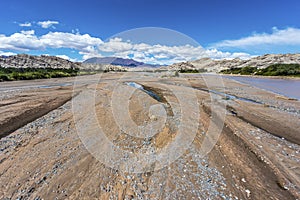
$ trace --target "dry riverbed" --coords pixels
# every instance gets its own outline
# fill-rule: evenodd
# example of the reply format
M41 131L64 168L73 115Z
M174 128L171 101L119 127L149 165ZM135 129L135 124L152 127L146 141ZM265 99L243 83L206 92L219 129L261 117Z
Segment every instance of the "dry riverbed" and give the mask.
M108 73L101 76L95 75L79 77L76 83L74 78L19 82L1 83L0 106L0 199L279 199L300 199L300 123L300 102L225 78L222 82L224 86L213 76L202 76L183 75L179 77L167 77L157 73ZM148 137L134 136L127 131L134 127L142 127ZM129 160L140 154L155 160L137 160L138 166ZM155 134L147 135L156 128ZM110 148L105 139L115 148ZM123 118L125 112L130 118ZM169 150L168 154L163 154L165 149ZM93 102L88 98L93 96ZM109 154L116 151L116 155ZM97 120L95 124L92 117ZM162 128L160 122L164 122Z

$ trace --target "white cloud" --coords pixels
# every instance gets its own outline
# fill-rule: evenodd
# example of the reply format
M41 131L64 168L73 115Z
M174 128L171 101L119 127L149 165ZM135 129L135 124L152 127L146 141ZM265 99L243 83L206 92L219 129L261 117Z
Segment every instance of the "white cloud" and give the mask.
M37 24L41 26L41 27L46 29L52 27L54 26L52 25L59 24L59 22L57 21L53 21L47 20L49 21L39 21Z
M28 35L34 35L35 33L35 31L34 30L30 30L26 31L22 30L21 33L21 34Z
M133 46L132 44L128 42L124 42L121 38L112 38L107 42L106 42L99 46L99 50L106 52L112 52L127 51L133 48Z
M21 51L38 50L42 51L48 48L58 49L59 48L67 48L77 50L82 57L83 60L93 57L100 57L103 55L107 55L126 58L131 58L145 63L160 64L171 64L175 62L179 62L199 59L205 57L210 57L214 59L221 59L225 58L230 59L238 57L243 58L249 58L251 55L244 53L232 53L219 51L216 49L212 49L206 50L199 46L184 45L178 46L170 46L157 44L153 45L142 43L135 44L128 41L124 41L120 38L113 38L105 42L104 42L99 38L86 34L59 32L50 32L41 36L36 36L34 30L29 30L27 31L22 31L19 33L15 33L9 36L3 35L0 34L0 50L11 51ZM71 60L67 55L59 55L58 56Z
M241 52L234 52L233 54L232 52L230 58L239 58L243 60L245 60L255 57L259 56L257 55L251 55L247 53Z
M69 56L65 55L56 55L56 57L62 58L73 62L77 62L79 60L71 58Z
M271 34L264 33L258 34L254 34L250 36L243 38L235 40L225 40L220 42L213 45L212 46L216 48L225 47L235 47L244 48L252 46L265 45L300 45L300 29L294 28L288 28L281 30L280 30L275 27L274 27Z
M95 47L103 43L101 39L94 37L89 36L91 35L86 34L82 35L78 34L67 33L61 32L50 32L46 34L39 37L35 35L34 30L28 31L22 31L19 33L15 33L9 36L1 35L0 33L0 49L5 50L30 51L28 50L43 50L47 48L69 48L78 50L82 51L86 53L93 52Z
M239 52L235 53L225 52L220 51L216 49L205 49L200 46L195 46L187 45L177 46L155 45L151 45L143 43L135 44L130 43L130 41L124 41L119 38L114 38L102 44L98 47L100 51L108 52L112 53L112 56L127 58L132 58L138 61L146 63L159 64L171 64L176 62L180 62L194 60L199 59L205 57L209 57L213 59L233 59L235 58L248 59L252 57L250 54Z
M207 56L213 59L219 60L220 59L230 59L239 58L244 60L249 59L254 56L247 53L241 52L237 52L233 53L220 51L216 49L209 49L205 52Z
M33 25L29 22L24 22L26 23L20 23L19 26L24 27L31 27Z
M25 51L32 50L43 49L43 45L37 36L30 34L29 34L26 32L20 33L15 33L9 36L7 36L0 34L0 50L10 50Z
M86 60L93 57L102 57L102 56L98 50L95 46L87 46L86 48L82 48L79 52L80 55L82 55L82 60Z
M0 51L0 56L9 56L16 55L16 53L10 52L6 52Z
M201 46L195 47L190 45L178 46L155 45L153 45L142 43L134 44L129 41L124 41L120 38L113 38L103 43L98 46L99 51L102 52L110 53L114 56L118 57L129 58L128 54L135 60L147 63L152 62L150 63L157 64L170 64L174 62L178 62L197 59L205 56L205 51Z
M82 58L81 62L82 61L87 60L87 59L95 57L104 57L99 53L89 53L79 52L79 54L83 55Z
M56 57L62 58L68 60L70 60L70 57L66 55L56 55Z
M70 33L60 32L49 32L49 33L40 37L40 41L46 46L52 48L71 48L80 50L88 48L88 47L97 46L103 43L101 39L93 37L87 34L82 34L84 35Z
M75 49L79 51L79 54L83 55L83 60L85 60L92 57L100 57L101 55L96 48L104 42L99 38L89 36L91 35L85 34L82 35L78 33L74 34L73 33L57 32L49 32L49 33L40 37L40 41L42 42L45 47L52 48L68 48Z

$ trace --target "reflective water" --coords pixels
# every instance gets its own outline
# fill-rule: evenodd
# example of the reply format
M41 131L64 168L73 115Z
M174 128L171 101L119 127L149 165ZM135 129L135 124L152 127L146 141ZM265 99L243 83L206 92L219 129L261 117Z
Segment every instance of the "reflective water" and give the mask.
M152 91L148 89L146 89L141 85L135 82L125 82L126 85L127 83L127 85L138 89L146 93L153 98L158 101L161 101L161 99L157 94Z
M264 78L255 77L251 77L231 76L226 76L226 78L228 78L244 83L263 89L292 98L294 98L300 100L300 80L298 79L286 79L268 78L264 77Z

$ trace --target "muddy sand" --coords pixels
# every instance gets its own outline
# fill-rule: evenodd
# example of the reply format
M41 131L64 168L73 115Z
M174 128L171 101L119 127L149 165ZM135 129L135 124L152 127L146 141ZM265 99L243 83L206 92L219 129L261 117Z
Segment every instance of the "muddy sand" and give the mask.
M0 83L0 199L279 199L300 199L300 105L299 101L282 96L225 78L221 80L213 76L202 76L182 75L178 77L170 77L157 73L106 73L101 76L95 75L72 78Z

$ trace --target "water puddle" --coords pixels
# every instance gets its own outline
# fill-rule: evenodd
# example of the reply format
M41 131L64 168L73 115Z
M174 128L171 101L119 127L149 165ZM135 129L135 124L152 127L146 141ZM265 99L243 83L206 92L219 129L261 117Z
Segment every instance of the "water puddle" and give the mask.
M236 96L235 95L231 95L226 93L214 90L211 90L202 88L192 87L195 89L203 91L210 93L216 94L222 96L227 100L239 100L252 103L261 104L263 103L256 101L252 99L245 98Z
M71 86L73 84L71 83L61 83L63 84L49 85L42 85L37 88L39 88L48 89L56 87L57 87Z
M136 88L146 93L153 98L158 101L161 102L161 98L155 93L149 89L146 89L141 85L135 82L125 82L126 85Z
M70 83L62 83L64 84L60 84L58 85L64 87L67 86L72 86L74 84Z
M221 95L225 97L225 99L232 100L239 100L252 103L261 104L263 103L256 101L252 99L245 98L236 96L235 95L231 95L221 92L213 90L209 90L209 92L213 92L212 93Z
M38 87L40 88L44 88L42 89L47 88L53 88L55 86L43 85L41 86Z

